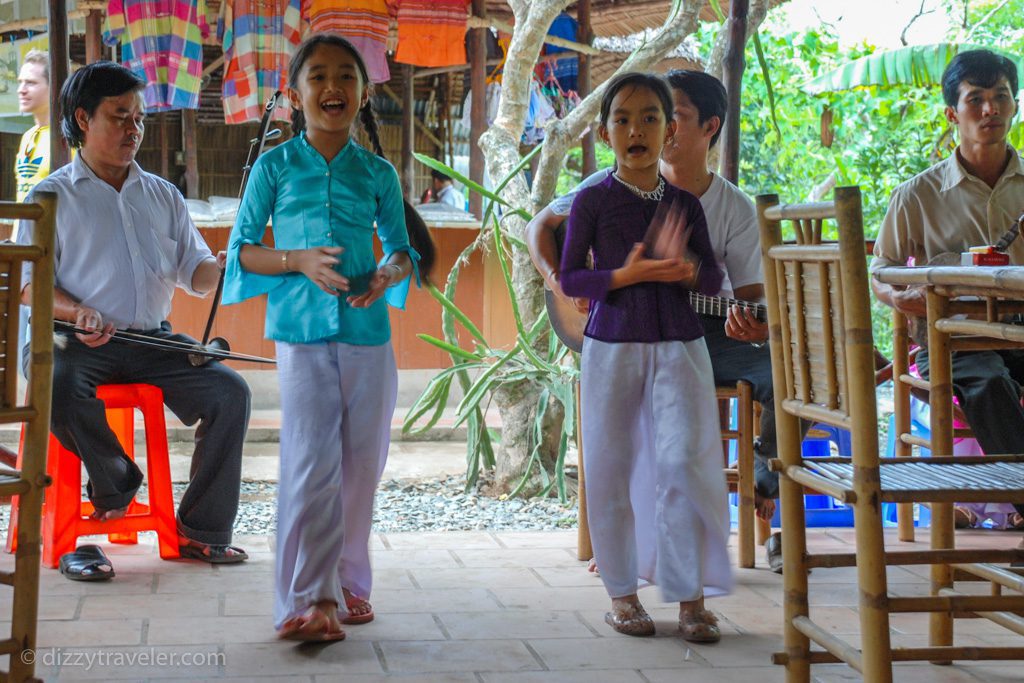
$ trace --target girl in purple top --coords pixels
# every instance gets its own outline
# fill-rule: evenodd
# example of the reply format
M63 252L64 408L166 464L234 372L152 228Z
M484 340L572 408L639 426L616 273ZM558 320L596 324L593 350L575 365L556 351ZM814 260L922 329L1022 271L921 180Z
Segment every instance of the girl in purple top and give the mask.
M685 640L715 643L721 636L714 616L704 609L703 597L730 591L733 579L727 551L729 520L712 371L699 320L687 301L690 289L714 295L724 277L716 264L699 199L667 184L657 171L663 144L674 132L671 91L659 76L629 72L612 80L602 101L599 134L616 154L616 170L606 180L579 193L572 207L561 265L561 284L567 295L592 299L582 356L581 403L589 521L596 562L613 607L604 620L618 632L630 635L653 635L654 623L636 597L640 579L660 586L665 602L679 602L679 626ZM655 500L653 520L643 514ZM587 268L587 254L592 255L594 268Z

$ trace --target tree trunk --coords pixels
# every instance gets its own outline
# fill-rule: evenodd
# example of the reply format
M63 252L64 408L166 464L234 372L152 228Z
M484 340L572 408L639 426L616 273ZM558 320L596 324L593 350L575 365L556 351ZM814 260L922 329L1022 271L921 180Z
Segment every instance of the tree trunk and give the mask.
M716 36L716 40L706 64L705 72L723 81L724 76L726 52L730 31L730 21L728 17L722 24ZM757 31L765 19L769 10L782 3L782 0L751 0L748 13L746 37L748 42ZM721 164L720 153L723 145L717 145L709 151L708 160L708 168L713 169L720 169Z

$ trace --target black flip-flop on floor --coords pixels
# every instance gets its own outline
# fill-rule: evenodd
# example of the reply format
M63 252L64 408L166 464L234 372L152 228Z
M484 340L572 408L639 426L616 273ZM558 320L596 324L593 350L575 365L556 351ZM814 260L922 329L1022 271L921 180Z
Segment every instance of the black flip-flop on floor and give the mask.
M59 567L61 574L71 580L80 581L102 581L112 579L115 575L111 562L97 545L84 545L79 547L73 552L62 555L59 561Z

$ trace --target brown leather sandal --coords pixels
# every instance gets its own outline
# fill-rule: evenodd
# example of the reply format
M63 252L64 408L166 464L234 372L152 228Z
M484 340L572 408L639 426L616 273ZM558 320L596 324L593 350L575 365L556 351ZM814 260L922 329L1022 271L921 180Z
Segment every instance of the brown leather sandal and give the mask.
M679 620L679 627L683 638L689 642L704 643L715 643L721 639L721 634L716 616L710 611L703 609L694 609L681 612Z
M625 635L636 636L650 636L655 634L655 625L653 620L645 610L642 605L638 603L627 603L620 606L613 605L613 610L605 614L605 622L617 632Z

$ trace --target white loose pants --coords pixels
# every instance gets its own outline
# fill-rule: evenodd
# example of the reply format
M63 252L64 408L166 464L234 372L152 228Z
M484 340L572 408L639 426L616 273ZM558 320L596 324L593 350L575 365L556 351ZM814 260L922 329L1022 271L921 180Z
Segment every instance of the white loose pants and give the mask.
M607 343L585 338L582 357L581 411L588 519L597 566L610 598L636 594L639 578L659 586L665 602L681 602L728 592L734 580L728 555L729 515L712 370L705 342Z
M344 614L343 587L359 597L368 598L373 587L368 547L375 491L385 464L390 438L390 425L397 397L397 370L391 345L361 346L329 342L305 344L276 343L282 409L276 564L275 627L279 629L286 620L303 613L314 601L335 600Z

